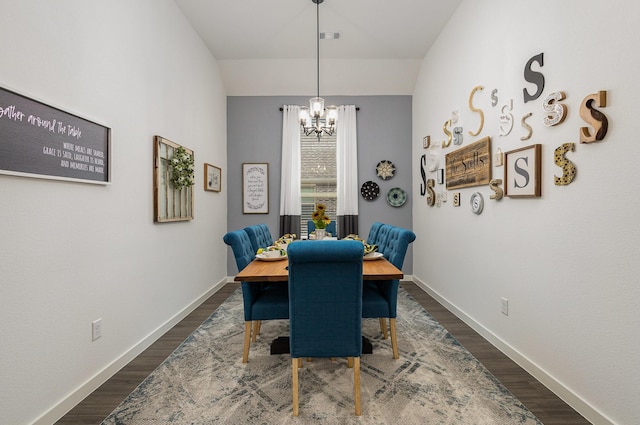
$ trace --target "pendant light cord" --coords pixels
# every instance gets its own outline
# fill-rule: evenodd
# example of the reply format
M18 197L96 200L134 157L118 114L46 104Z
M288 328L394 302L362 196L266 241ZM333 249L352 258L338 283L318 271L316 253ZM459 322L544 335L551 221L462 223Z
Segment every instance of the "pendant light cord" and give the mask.
M319 47L320 41L319 20L319 7L320 1L317 1L316 3L317 13L316 11L317 19L317 97L321 97L319 95L319 73L320 69L319 60Z

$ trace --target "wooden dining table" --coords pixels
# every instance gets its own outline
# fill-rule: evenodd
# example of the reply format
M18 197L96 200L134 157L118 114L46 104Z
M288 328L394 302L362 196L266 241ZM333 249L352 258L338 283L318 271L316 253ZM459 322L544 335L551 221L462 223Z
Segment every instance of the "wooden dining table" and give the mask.
M266 261L256 258L234 277L234 281L243 282L277 282L288 281L288 262L286 258L274 261ZM363 280L394 280L403 278L403 272L397 268L386 259L382 257L377 259L363 261Z

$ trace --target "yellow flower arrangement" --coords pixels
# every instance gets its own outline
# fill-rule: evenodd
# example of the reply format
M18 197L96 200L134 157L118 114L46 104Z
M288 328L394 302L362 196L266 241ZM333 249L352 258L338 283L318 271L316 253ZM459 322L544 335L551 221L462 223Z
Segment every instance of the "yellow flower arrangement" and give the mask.
M317 229L325 229L330 222L330 218L326 214L326 207L324 204L318 203L315 210L312 215L312 219Z

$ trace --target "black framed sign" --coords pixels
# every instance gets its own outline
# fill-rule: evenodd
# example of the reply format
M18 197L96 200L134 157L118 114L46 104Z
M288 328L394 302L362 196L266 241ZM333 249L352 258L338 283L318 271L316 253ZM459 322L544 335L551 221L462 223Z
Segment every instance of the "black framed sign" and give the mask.
M5 174L102 184L110 183L110 128L104 126L51 106L7 89L0 87L0 174Z

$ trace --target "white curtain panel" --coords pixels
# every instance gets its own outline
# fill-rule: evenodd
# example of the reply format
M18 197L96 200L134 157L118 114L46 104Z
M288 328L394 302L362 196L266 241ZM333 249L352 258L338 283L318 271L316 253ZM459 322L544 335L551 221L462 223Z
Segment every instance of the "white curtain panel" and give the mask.
M357 140L356 117L356 110L355 105L344 105L338 107L337 134L336 142L337 146L337 194L338 198L337 203L337 215L340 216L358 215L358 201L359 192L357 162Z
M289 223L291 215L297 217L299 222L299 218L301 214L301 196L300 192L301 180L301 161L299 111L299 106L295 105L285 105L283 108L283 123L281 185L280 211L281 223ZM281 233L295 233L299 234L299 223L298 225L298 232L292 231L289 224L286 224L284 229L281 229Z

